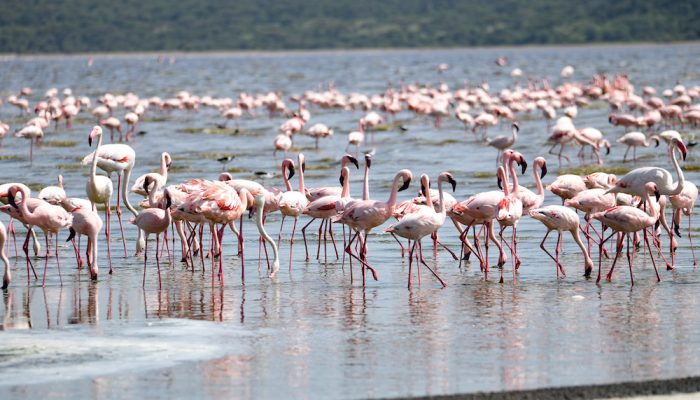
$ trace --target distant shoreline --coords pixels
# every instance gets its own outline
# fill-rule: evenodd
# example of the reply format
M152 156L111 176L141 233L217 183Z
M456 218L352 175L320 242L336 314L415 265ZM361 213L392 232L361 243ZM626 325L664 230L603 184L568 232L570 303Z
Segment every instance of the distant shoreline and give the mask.
M333 48L303 49L255 50L217 50L195 51L162 51L128 52L119 51L113 52L57 53L27 53L23 54L11 53L0 53L0 61L6 61L16 59L72 58L98 57L103 58L175 56L180 57L215 56L279 56L292 54L299 55L354 53L365 53L369 54L387 52L398 53L420 51L430 51L461 52L465 51L488 52L499 50L504 51L535 49L590 48L622 48L700 45L700 41L673 41L671 42L616 42L581 44L551 44L541 45L537 44L492 46L456 47L402 47L380 48L353 48L337 49Z

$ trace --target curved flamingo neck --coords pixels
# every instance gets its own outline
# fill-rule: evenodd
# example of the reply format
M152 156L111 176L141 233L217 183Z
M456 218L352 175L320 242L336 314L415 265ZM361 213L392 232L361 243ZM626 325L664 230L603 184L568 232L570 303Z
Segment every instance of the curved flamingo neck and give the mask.
M149 201L149 206L154 208L159 206L158 205L156 201L156 193L159 188L159 185L157 180L153 180L153 188L150 190L148 199Z
M433 208L434 207L431 196L430 189L430 182L428 177L426 175L425 180L425 189L426 205L431 208ZM438 180L438 185L440 186L441 184Z
M362 199L365 200L369 200L369 190L368 181L369 171L369 167L366 163L365 166L363 184L363 192Z
M248 209L249 202L248 200L251 195L249 191L245 188L242 188L238 193L241 202L242 208L240 209L244 210Z
M287 176L288 163L284 162L283 161L282 168L282 176L283 182L285 186L286 191L291 191L293 190L290 182Z
M390 196L386 204L387 208L393 211L394 207L396 203L398 192L398 185L400 178L401 180L401 175L397 174L394 179L392 185L392 189L390 195Z
M166 180L167 178L168 171L167 167L166 156L164 152L161 156L160 173L161 176L165 177Z
M299 179L298 177L299 184L298 189L301 194L305 193L304 174L303 167L303 163L300 163L299 168Z
M655 223L657 219L658 216L656 211L656 207L653 205L649 191L645 189L644 197L645 201L645 202L648 206L649 210L648 209L647 213L649 217L649 225L651 225Z
M544 199L544 189L541 180L540 176L536 167L540 163L536 163L533 167L533 171L536 184L537 188L537 196L543 199ZM541 165L540 168L541 170Z
M515 170L514 163L515 159L510 159L509 162L509 168L513 181L512 194L517 195L519 191L519 185L517 176L517 172Z
M585 246L580 237L579 231L578 229L574 229L570 231L574 240L577 244L583 253L586 264L592 263L592 260L590 258L587 247Z
M18 203L18 207L23 218L28 221L33 219L34 215L29 209L27 203L29 199L29 192L24 187L18 186L18 190L22 195L22 201Z
M98 153L103 141L103 134L98 134L98 140L93 156L90 173L90 178L89 183L93 192L97 192L96 175L96 171L98 159Z
M442 179L438 179L438 183L439 201L439 213L445 216L446 212L444 199L443 190L443 181Z
M345 167L344 166L341 170L341 174L344 178L343 183L341 194L341 198L348 198L349 196L349 168Z
M678 177L678 181L677 181L675 186L668 195L676 195L681 193L683 189L685 181L684 175L677 159L676 154L677 147L675 145L672 150L672 162L675 168Z

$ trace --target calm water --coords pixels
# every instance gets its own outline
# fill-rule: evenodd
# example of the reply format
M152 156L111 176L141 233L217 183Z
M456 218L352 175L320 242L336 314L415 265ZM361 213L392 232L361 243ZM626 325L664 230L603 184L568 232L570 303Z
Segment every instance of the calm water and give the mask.
M631 288L624 262L612 282L598 285L581 277L582 261L568 237L564 257L568 278L557 282L553 263L537 248L544 231L541 225L525 217L518 227L523 264L515 287L507 264L506 284L483 280L477 264L459 267L445 251L434 253L426 240L426 255L450 286L444 290L423 270L421 286L406 290L407 266L392 238L378 232L369 239L369 259L378 270L380 279L362 288L329 252L329 262L303 262L303 242L298 238L291 272L287 269L289 242L281 243L282 269L276 280L259 271L254 226L246 221L246 280L243 286L233 238L225 238L226 287L212 286L210 272L189 272L179 263L163 266L163 290L158 290L154 264L149 264L146 289L141 288L143 258L115 258L115 274L109 277L103 252L100 281L90 282L87 273L76 271L71 249L62 244L63 286L51 261L46 287L27 285L23 259L12 256L14 280L0 307L0 397L95 396L106 398L146 395L150 398L188 397L323 398L383 397L516 389L696 375L700 372L700 316L700 272L693 268L687 237L681 239L676 271L662 271L663 282L656 284L650 263L640 254L635 265L635 286ZM627 72L636 86L672 87L678 81L688 86L700 84L700 45L476 50L192 55L176 57L174 64L158 64L153 56L97 56L89 69L85 57L6 58L0 62L0 93L4 99L24 86L35 88L33 103L50 87L71 88L75 94L96 97L106 92L168 97L183 89L199 95L236 97L241 90L253 93L274 90L291 96L333 81L342 92L377 93L389 83L448 83L453 90L464 82L488 81L494 91L512 83L509 72L516 65L532 78L555 77L566 63L576 66L575 79L586 80L595 72ZM258 170L278 172L271 154L272 140L283 118L247 117L240 121L241 132L209 133L222 120L212 109L195 112L149 113L138 129L148 132L131 143L137 153L136 175L157 169L160 151L168 151L175 158L170 183L194 177L216 178L221 169L215 157L235 153L235 176L250 177ZM409 167L415 175L451 170L458 182L457 199L495 187L495 151L477 143L452 118L439 130L405 112L397 117L409 131L380 132L371 146L377 148L370 181L372 197L387 198L390 180L398 169ZM0 182L21 181L39 187L54 183L57 167L63 175L69 196L83 196L88 167L79 166L79 159L90 151L85 139L94 121L84 113L72 129L50 130L29 167L27 142L8 137L0 151ZM323 122L336 128L336 135L315 152L312 139L301 137L295 142L307 156L307 186L336 185L339 158L361 112L312 109L312 123ZM545 123L538 115L522 117L518 149L530 159L544 153ZM580 111L576 125L600 127L611 140L623 132L606 124L608 109L598 105ZM641 148L639 165L669 166L664 152ZM24 121L10 105L1 106L0 118L16 127ZM450 224L440 231L445 243L456 249L459 240ZM620 167L624 149L616 145L605 163ZM502 71L492 64L497 55L506 55L511 65ZM359 196L361 174L353 170L351 193ZM128 251L134 251L136 232L127 225ZM433 68L442 61L452 67L439 77ZM554 179L557 162L550 157L548 183ZM278 231L279 215L269 217L270 232ZM530 170L520 183L534 186ZM113 255L120 256L120 242L113 241ZM264 184L282 186L278 175ZM403 200L419 189L416 184L402 196ZM489 134L509 134L503 125ZM698 165L692 152L686 164ZM560 202L549 194L546 205ZM697 182L697 171L685 176Z

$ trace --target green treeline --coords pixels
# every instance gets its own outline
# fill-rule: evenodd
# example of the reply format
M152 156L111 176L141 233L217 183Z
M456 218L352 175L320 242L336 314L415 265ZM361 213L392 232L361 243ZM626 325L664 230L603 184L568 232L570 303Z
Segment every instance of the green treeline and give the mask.
M379 0L51 0L1 0L0 5L0 53L13 53L117 51L279 49L410 47L453 47L534 44L700 40L700 0Z

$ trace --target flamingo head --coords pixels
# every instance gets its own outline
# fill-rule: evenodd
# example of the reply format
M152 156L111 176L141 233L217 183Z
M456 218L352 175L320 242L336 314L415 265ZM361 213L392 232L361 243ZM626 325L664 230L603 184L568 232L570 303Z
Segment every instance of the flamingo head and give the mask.
M684 160L686 159L687 155L687 147L682 140L681 140L674 138L672 141L672 146L675 146L681 153L683 161Z
M370 153L366 153L365 155L365 159L367 168L370 168L371 166L372 158L372 154Z
M306 167L305 166L305 156L301 153L299 153L298 156L298 161L302 173L305 172Z
M515 132L519 132L519 124L517 122L513 122L512 124L512 128Z
M507 160L513 160L520 166L522 170L522 174L526 173L527 167L527 163L524 156L519 152L510 149L504 151L504 162Z
M413 176L412 175L411 171L407 169L402 169L397 175L397 177L401 177L403 179L403 183L401 187L398 190L399 192L407 189L409 186Z
M456 187L457 183L453 176L453 175L448 172L444 172L439 175L438 182L442 182L446 181L450 183L452 187L453 193L456 189Z
M172 206L172 199L168 189L166 189L164 190L164 194L165 208L163 209L167 210L171 208Z
M540 179L544 178L544 177L547 173L547 166L546 161L544 157L537 157L535 160L535 164L540 166Z
M168 152L164 152L162 155L163 159L164 158L166 166L166 169L169 171L171 167L172 163L172 159Z
M147 195L148 193L149 195L149 188L152 182L152 178L150 176L146 175L144 179L143 188Z
M94 126L92 130L89 135L88 140L89 146L93 145L92 144L93 139L97 138L97 137L102 135L102 128L99 126Z
M341 163L341 167L343 167L349 162L355 165L356 169L359 169L359 164L357 159L353 156L349 154L345 154L342 159Z
M223 172L219 175L218 180L221 181L229 181L233 179L232 175L230 173L226 172Z
M429 178L426 174L422 174L420 179L421 183L421 191L422 195L426 197L430 196L429 189L430 189L430 185Z

